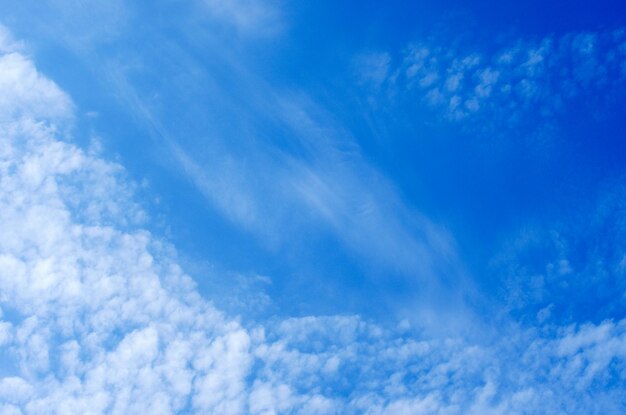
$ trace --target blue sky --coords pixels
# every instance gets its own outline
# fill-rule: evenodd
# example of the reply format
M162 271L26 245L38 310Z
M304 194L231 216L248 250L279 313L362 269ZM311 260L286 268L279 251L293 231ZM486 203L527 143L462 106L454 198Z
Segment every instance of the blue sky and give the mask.
M293 2L254 0L205 0L144 2L73 0L22 1L0 3L0 188L0 363L0 413L186 413L253 414L295 413L438 414L620 414L626 410L626 123L626 8L619 2L421 2Z

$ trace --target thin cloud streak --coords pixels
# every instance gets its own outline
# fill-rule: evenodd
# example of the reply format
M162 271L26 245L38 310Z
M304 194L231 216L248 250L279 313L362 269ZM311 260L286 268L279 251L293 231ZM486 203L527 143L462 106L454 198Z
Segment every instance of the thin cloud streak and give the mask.
M149 104L133 86L121 66L107 65L104 73L118 95L166 153L175 159L181 172L185 174L215 209L235 224L260 238L271 249L288 244L290 239L316 228L328 229L349 249L385 273L400 275L406 285L421 298L403 312L418 320L440 326L435 320L445 315L444 304L451 302L461 309L465 308L463 297L476 294L457 257L454 239L448 232L403 202L390 181L365 161L355 140L321 108L303 93L279 91L238 62L231 52L214 44L213 57L227 67L230 78L237 82L240 93L234 93L229 84L221 85L210 81L212 73L195 73L189 82L199 85L211 84L210 97L216 102L223 100L228 103L246 102L235 116L247 123L240 136L235 132L214 133L190 143L185 130L170 131L160 120L163 114L150 108ZM198 67L193 58L175 45L169 45L166 54L190 61L193 67ZM280 131L289 140L287 145L271 136L274 131ZM462 326L468 322L451 323L450 327ZM258 126L271 124L270 132Z

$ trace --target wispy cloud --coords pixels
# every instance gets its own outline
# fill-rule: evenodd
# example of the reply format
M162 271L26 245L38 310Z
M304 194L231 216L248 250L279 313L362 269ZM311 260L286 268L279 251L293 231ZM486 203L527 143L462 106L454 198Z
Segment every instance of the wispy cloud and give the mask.
M274 34L283 26L282 21L281 10L279 2L270 0L200 0L203 2L211 16L219 21L235 28L240 34L248 36L264 36Z
M391 61L391 56L387 53L365 53L355 57L353 63L355 71L361 83L371 83L377 87L378 87L388 78Z
M514 316L531 324L550 322L585 321L599 322L605 319L619 317L626 308L626 270L624 256L626 245L626 224L623 219L625 208L625 192L622 176L603 184L598 196L587 201L573 214L560 214L558 218L545 219L541 221L531 221L521 228L517 234L509 240L491 262L491 272L502 280L498 295L505 299L506 306Z
M463 309L463 296L474 296L472 285L457 257L454 239L450 233L403 201L391 181L365 160L355 139L327 112L304 93L277 89L238 61L228 49L216 47L212 60L219 60L228 70L231 79L223 84L209 82L214 74L200 70L188 81L196 85L210 85L205 93L228 109L236 102L237 111L223 115L242 125L226 129L207 123L205 135L192 141L180 127L174 132L165 121L168 110L163 111L129 81L133 73L120 65L103 66L103 76L107 78L122 101L151 134L154 140L176 161L178 170L189 179L219 213L236 225L263 241L269 249L283 248L300 236L312 232L330 232L339 242L368 263L397 278L423 300L410 306L413 318L427 320L446 313L442 309L444 296ZM174 45L168 53L191 60L191 67L197 67L196 60ZM208 116L218 118L223 114L218 110ZM203 123L201 119L193 119L193 123ZM175 99L192 99L176 95Z
M20 23L29 28L29 33L40 33L52 42L69 45L78 50L84 50L95 43L106 43L116 38L126 25L132 13L132 7L124 0L113 0L105 2L101 2L94 0L44 0L40 1L27 0L2 6L5 19Z

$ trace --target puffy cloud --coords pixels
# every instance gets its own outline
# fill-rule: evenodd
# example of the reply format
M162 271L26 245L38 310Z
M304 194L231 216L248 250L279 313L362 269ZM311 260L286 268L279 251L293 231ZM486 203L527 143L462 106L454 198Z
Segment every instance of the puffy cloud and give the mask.
M402 63L395 68L390 68L388 77L378 81L379 85L387 79L394 88L420 96L420 100L436 110L447 120L468 122L477 119L476 127L494 126L503 127L519 127L521 121L527 120L531 113L545 119L549 119L563 112L568 102L581 97L607 95L607 99L624 85L626 78L626 37L623 29L596 33L572 33L558 37L550 36L534 41L519 40L492 53L482 52L465 53L453 47L447 47L435 42L415 42L406 49Z
M0 246L0 298L3 308L15 316L10 323L3 323L3 343L16 360L16 376L3 378L4 391L10 391L11 404L19 405L29 413L136 413L142 411L153 413L172 413L188 407L221 413L240 413L250 345L248 334L236 322L228 320L195 293L192 282L166 254L153 254L165 249L147 232L137 227L142 217L141 211L127 197L129 188L120 166L102 160L61 139L57 125L71 115L71 101L55 84L41 76L28 58L17 52L9 52L0 57L1 72L0 89L7 115L0 125L0 220L3 230Z
M0 52L3 54L14 52L21 50L24 46L19 42L15 40L8 29L4 26L0 26Z
M38 74L32 62L16 51L3 54L0 60L0 89L4 92L0 98L0 113L3 118L8 119L22 116L27 117L35 116L40 119L56 118L67 116L71 113L71 102L67 97L54 83Z

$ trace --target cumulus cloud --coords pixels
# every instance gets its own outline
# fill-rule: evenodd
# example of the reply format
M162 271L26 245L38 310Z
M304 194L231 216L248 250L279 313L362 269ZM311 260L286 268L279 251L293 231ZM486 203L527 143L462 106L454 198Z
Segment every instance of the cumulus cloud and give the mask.
M626 323L609 321L596 325L549 327L540 336L533 331L513 331L513 335L484 345L459 338L425 338L412 332L407 323L391 330L353 316L311 316L246 328L199 296L191 279L179 268L173 249L141 227L146 217L132 199L132 186L122 167L78 146L58 126L72 117L71 100L51 81L39 74L28 56L5 48L0 62L12 71L0 70L0 95L16 105L0 122L0 352L4 359L0 380L0 414L101 414L168 413L264 414L287 413L311 414L340 413L392 414L443 413L449 414L526 413L621 413L625 404L621 386L625 380Z
M63 92L52 82L39 74L31 61L19 53L20 48L19 44L12 40L5 28L0 33L1 50L3 54L0 58L0 70L2 74L0 78L0 89L4 92L0 97L0 116L5 120L20 117L24 117L53 118L57 119L71 115L71 102Z
M15 51L0 58L3 67L0 87L7 106L14 104L1 123L0 166L1 177L0 220L3 230L0 246L0 299L3 309L15 317L3 323L4 346L15 359L15 376L1 379L10 393L10 405L17 405L29 413L139 413L173 413L188 407L203 412L242 413L244 382L249 360L249 336L236 322L228 320L195 293L192 282L166 254L153 254L161 249L149 234L136 226L143 216L130 199L126 199L128 188L120 167L79 149L62 138L56 126L72 115L70 100L58 87L38 73L28 58Z

